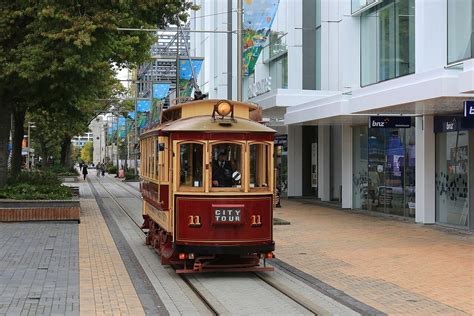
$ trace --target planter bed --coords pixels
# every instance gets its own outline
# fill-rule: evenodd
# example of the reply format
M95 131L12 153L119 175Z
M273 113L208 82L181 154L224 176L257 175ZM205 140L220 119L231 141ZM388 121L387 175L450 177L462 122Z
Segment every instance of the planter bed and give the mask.
M38 221L76 221L80 222L80 204L79 200L0 200L0 222Z

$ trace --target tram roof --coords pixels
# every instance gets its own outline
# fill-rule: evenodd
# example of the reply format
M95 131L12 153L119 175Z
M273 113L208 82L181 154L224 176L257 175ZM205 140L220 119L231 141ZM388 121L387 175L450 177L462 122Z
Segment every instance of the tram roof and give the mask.
M159 131L166 133L173 132L216 132L239 133L243 132L252 133L275 133L276 131L260 123L254 121L241 118L236 118L233 120L228 120L214 119L210 116L196 116L192 117L184 118L162 124L156 128L145 132L144 135L149 134L153 134Z
M229 120L213 119L209 116L198 116L194 117L186 118L175 121L167 127L166 123L162 131L166 132L187 131L193 131L204 132L208 131L215 132L274 132L276 131L257 122L241 118L237 118L232 121Z

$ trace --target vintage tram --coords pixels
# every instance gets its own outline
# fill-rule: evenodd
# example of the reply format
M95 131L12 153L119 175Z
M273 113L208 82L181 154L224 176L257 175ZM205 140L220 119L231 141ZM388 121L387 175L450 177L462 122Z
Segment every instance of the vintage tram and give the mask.
M148 230L146 242L156 250L163 264L175 266L178 273L189 273L207 271L268 271L273 269L265 265L265 259L273 257L274 244L273 237L274 168L273 159L273 143L275 131L259 122L260 109L252 104L226 100L200 100L175 105L163 111L159 125L144 132L140 138L141 164L141 189L143 200L143 228Z

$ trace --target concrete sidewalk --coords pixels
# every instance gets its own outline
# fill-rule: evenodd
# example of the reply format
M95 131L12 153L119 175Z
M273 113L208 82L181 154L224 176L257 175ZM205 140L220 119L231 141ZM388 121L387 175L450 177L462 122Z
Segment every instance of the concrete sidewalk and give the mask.
M424 226L385 218L347 212L294 201L284 200L281 208L275 209L275 217L290 221L291 225L273 227L277 258L299 269L340 290L366 304L390 314L474 314L474 235L441 228L434 226Z

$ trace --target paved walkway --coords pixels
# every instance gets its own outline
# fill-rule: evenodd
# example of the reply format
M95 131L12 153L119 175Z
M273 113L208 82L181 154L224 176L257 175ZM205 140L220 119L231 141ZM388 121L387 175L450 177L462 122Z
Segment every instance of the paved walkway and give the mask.
M82 315L101 314L144 315L144 311L132 282L97 204L86 184L82 182L81 189L81 223L79 227L80 289L80 309Z
M0 223L0 315L79 315L79 277L78 244L78 223L38 222L36 223Z
M390 314L457 314L474 314L474 235L459 233L435 227L407 223L395 220L348 212L292 201L282 201L283 208L275 209L275 217L290 221L291 225L274 226L274 238L276 242L276 257L340 290L368 305Z

